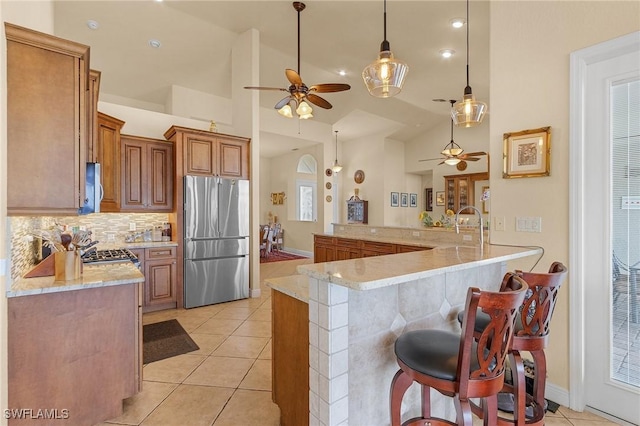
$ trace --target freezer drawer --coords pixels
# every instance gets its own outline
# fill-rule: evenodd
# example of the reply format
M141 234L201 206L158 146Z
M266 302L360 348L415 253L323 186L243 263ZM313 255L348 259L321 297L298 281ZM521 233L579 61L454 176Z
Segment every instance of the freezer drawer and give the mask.
M249 297L249 260L248 256L200 260L184 259L184 308L190 308L240 299Z
M204 259L246 255L249 253L249 246L248 237L237 237L239 238L217 239L185 239L184 246L184 259Z

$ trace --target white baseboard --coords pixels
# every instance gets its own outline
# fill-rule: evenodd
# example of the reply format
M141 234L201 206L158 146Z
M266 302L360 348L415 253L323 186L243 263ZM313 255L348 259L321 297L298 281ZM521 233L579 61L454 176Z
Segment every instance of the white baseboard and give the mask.
M565 389L553 384L547 382L545 388L545 398L566 407L569 407L569 392Z
M259 288L257 289L250 289L250 297L253 298L257 298L261 297L261 289Z
M282 251L283 251L294 254L311 258L313 258L313 252L310 252L292 248L289 248L285 246L283 246Z

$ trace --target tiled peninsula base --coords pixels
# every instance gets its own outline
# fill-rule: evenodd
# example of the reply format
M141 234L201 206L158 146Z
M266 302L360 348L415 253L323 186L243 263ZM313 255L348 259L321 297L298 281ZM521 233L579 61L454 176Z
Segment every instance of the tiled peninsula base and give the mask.
M394 353L394 341L403 332L424 328L460 331L455 317L464 306L467 288L473 286L488 290L497 290L506 271L506 262L498 262L469 269L447 272L411 281L368 290L356 290L309 276L309 349L310 425L386 425L390 424L389 403L389 391L392 378L398 368ZM413 384L403 399L403 420L420 414L419 388ZM435 392L432 396L432 407L434 414L454 420L455 411L451 400Z

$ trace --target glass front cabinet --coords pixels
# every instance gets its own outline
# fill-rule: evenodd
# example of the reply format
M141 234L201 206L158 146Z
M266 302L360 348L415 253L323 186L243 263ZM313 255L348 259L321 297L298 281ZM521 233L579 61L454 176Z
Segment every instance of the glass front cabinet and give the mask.
M347 223L351 223L368 224L368 201L359 199L357 195L347 200Z
M488 179L488 173L473 173L475 174L456 175L444 176L445 182L445 202L446 209L451 210L455 213L461 208L465 206L474 206L474 187L476 181ZM471 209L466 209L460 213L463 214L472 214L475 212Z

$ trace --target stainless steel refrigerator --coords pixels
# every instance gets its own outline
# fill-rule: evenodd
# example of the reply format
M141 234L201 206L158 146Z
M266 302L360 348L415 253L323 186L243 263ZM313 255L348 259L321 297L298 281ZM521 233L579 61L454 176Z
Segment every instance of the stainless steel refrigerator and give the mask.
M245 180L228 179L215 177L184 176L184 306L189 308L245 298L249 297L249 182Z

